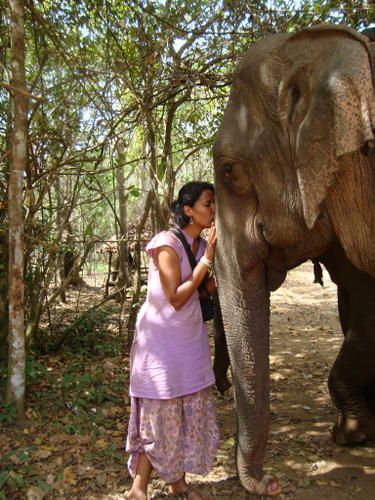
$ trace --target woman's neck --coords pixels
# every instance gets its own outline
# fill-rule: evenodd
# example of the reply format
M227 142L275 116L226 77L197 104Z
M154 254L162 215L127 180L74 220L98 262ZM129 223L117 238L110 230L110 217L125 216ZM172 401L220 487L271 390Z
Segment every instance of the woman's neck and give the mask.
M198 238L202 230L202 228L201 227L194 223L195 224L189 224L185 226L182 228L184 232L185 232L195 240Z

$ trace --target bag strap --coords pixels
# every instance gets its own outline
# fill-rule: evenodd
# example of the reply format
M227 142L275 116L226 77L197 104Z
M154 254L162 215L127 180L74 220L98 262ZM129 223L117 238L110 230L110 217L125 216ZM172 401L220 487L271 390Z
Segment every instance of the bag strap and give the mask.
M173 228L169 230L180 240L184 247L188 257L192 269L193 271L197 263L196 259L192 251L190 246L187 241L183 233L180 229L176 228Z
M192 251L190 246L187 241L185 236L182 231L178 228L174 227L169 230L180 240L184 247L190 263L192 270L193 271L197 264L197 261ZM199 285L198 289L204 290L207 294L207 292L206 288L203 282Z

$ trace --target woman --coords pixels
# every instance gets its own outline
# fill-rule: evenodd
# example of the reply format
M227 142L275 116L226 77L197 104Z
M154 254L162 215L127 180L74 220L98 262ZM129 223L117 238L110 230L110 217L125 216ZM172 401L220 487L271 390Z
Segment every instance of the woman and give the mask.
M182 187L176 201L171 205L175 220L190 245L198 263L193 271L182 243L173 231L163 231L153 238L146 249L150 257L147 298L138 315L136 329L136 334L131 351L131 375L130 380L131 412L128 432L127 449L130 453L128 468L134 480L128 499L146 499L148 482L153 468L169 485L169 492L174 495L181 495L190 500L198 500L205 497L185 482L185 472L207 475L213 465L219 441L214 398L212 392L214 381L207 333L200 307L198 287L204 282L205 294L212 294L215 288L214 279L209 276L216 244L216 230L213 222L215 210L213 185L205 182L190 182ZM201 231L210 228L207 242L200 238Z

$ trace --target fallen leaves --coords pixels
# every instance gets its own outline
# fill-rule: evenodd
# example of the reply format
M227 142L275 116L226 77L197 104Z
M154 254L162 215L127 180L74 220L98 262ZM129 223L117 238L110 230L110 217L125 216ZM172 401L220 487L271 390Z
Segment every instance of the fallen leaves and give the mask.
M64 353L44 360L50 379L39 378L33 385L30 404L32 425L17 434L6 432L0 441L1 473L4 466L14 489L6 485L10 498L15 494L31 500L58 498L121 498L130 481L125 464L124 442L130 403L127 393L128 379L128 360L119 356L87 358L84 354ZM326 384L329 369L341 343L341 335L337 327L336 334L331 333L337 320L335 310L327 321L326 331L305 327L318 323L316 307L327 307L325 302L315 307L310 299L311 292L299 292L293 296L293 301L303 296L305 303L302 309L298 306L298 315L294 314L295 304L291 305L280 290L280 296L272 295L282 307L272 324L271 353L271 386L272 418L266 459L267 473L275 473L279 476L284 498L345 498L372 498L374 472L365 468L375 462L375 448L369 447L349 449L336 447L330 440L329 431L335 418ZM237 477L235 466L235 432L236 426L233 395L217 398L222 440L215 467L204 481L213 498L228 499L248 497ZM166 490L164 482L153 479L150 492L155 499L161 499ZM350 470L346 464L358 464L359 472ZM68 424L71 434L63 430Z

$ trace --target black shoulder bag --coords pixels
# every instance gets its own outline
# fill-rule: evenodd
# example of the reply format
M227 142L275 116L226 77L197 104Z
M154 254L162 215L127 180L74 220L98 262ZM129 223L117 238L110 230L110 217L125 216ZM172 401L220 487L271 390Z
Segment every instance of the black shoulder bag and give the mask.
M177 236L183 245L187 254L192 269L193 271L197 264L196 260L190 246L187 241L184 235L180 230L176 228L172 228L171 232ZM207 298L200 298L200 302L203 320L204 321L208 321L214 318L214 304L212 299L209 297ZM198 287L198 291L201 289L206 290L203 283Z

